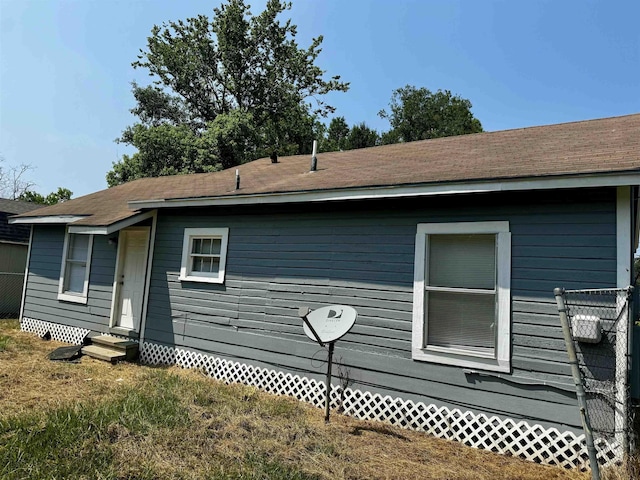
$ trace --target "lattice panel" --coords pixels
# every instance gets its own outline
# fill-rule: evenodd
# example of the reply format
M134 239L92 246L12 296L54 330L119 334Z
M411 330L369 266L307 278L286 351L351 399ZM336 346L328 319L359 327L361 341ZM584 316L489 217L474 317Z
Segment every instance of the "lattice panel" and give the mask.
M321 408L324 404L324 383L296 375L262 368L222 359L187 349L170 347L148 342L144 342L141 347L140 356L141 363L156 365L174 364L184 368L192 368L197 369L218 380L228 383L241 383L259 388L270 393L291 396ZM339 397L337 393L339 389L334 387L332 391L332 401L334 408L338 406Z
M27 332L35 333L40 336L42 336L49 332L52 339L63 342L78 345L82 344L84 339L90 332L90 330L53 323L29 318L23 317L21 321L21 330Z
M535 462L585 469L589 466L584 436L531 424L524 421L517 422L513 420L431 405L350 389L343 390L333 385L331 392L331 405L346 414L361 419L382 421L410 429L422 431L439 438L454 440L473 447L524 458ZM254 386L271 393L291 396L318 407L324 407L325 383L317 380L231 361L187 349L165 346L147 342L141 345L140 362L151 364L175 364L184 368L195 368L212 377L227 383L241 383ZM618 444L601 440L596 443L600 462L606 465L620 460L621 450Z

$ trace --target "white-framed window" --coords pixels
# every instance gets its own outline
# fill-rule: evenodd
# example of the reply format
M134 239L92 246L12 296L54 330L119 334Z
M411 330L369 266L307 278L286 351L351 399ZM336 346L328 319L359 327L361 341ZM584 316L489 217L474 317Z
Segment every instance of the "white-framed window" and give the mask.
M224 283L227 247L229 228L185 228L184 233L182 260L179 279L185 281L216 283Z
M504 221L489 222L437 223L417 224L414 282L412 339L412 359L466 367L492 370L505 372L510 371L510 305L511 239L508 222Z
M87 234L72 234L67 231L65 237L63 249L63 254L59 284L58 294L57 299L62 300L86 304L89 280L90 268L93 240L93 235Z

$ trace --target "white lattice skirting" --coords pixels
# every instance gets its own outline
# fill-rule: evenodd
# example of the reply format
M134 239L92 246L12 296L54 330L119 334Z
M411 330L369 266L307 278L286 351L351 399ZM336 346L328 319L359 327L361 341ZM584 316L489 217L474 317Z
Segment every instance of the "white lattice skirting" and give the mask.
M541 463L586 469L588 462L584 435L576 435L571 432L561 432L554 428L549 428L492 416L405 400L362 391L332 386L331 396L332 408L340 408L343 413L360 419L377 420L407 428L426 432L436 437L458 441L468 446L519 457ZM231 361L187 349L165 346L145 341L141 347L140 362L157 365L176 365L186 368L196 368L221 381L251 385L271 393L289 395L318 407L324 407L325 383L299 376ZM601 464L611 464L620 458L621 449L618 444L601 441L596 444Z
M443 407L347 388L332 386L331 394L332 408L340 408L342 413L361 419L382 421L410 429L423 431L436 437L457 441L469 446L520 457L540 463L587 469L589 465L584 436L514 420ZM183 368L196 368L216 379L229 383L240 383L253 386L272 393L291 396L320 408L324 407L325 383L297 375L227 360L192 350L144 342L140 349L140 362L154 365L177 365ZM21 330L41 335L49 331L53 339L74 344L81 344L89 330L26 318L21 321ZM600 463L607 465L619 461L623 452L619 443L596 439Z
M74 327L23 317L21 321L21 330L27 332L35 333L40 336L44 336L48 331L50 334L52 339L59 341L76 345L82 344L83 340L90 332L90 330Z

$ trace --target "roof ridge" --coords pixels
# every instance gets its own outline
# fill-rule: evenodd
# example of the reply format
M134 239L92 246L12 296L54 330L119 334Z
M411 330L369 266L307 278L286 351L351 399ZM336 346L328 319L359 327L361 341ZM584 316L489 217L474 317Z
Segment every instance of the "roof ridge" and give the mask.
M309 172L308 154L281 157L275 165L266 157L220 171L168 177L141 178L34 212L31 216L63 215L89 215L81 221L83 225L106 225L135 214L133 203L157 202L160 207L175 205L168 200L190 198L225 198L225 205L246 203L248 197L258 199L268 196L271 202L275 196L291 198L293 193L300 197L297 201L312 201L312 197L329 192L345 192L360 188L366 198L366 189L417 186L416 195L421 195L432 185L467 185L491 179L498 183L554 177L586 178L617 175L620 181L632 181L626 178L640 171L640 113L600 119L593 119L449 137L320 154L317 172ZM241 188L236 189L231 177L237 167L241 172Z
M619 119L636 116L640 117L640 112L635 113L599 118L595 118L579 120L574 120L558 123L551 123L539 125L532 125L528 126L511 128L507 129L483 132L478 132L481 134L486 133L495 134L503 132L511 132L523 130L528 130L546 128L559 127L577 124L582 124L594 122L600 122ZM450 136L445 138L451 138Z

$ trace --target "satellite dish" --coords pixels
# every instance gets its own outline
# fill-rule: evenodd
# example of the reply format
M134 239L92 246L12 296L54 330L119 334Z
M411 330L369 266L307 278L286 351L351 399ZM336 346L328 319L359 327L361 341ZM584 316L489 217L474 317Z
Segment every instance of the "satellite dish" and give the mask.
M353 326L357 317L357 312L353 307L341 305L333 305L320 308L311 312L306 316L307 320L311 325L322 343L331 343L336 341L345 335ZM318 341L318 340L305 321L303 325L305 334L313 341Z
M299 308L299 314L303 321L303 328L306 335L312 340L318 343L323 347L328 343L328 355L326 384L325 407L325 422L328 423L330 415L330 400L332 364L335 342L347 333L351 329L355 322L357 317L357 312L353 307L341 305L333 305L320 308L312 312L306 307Z

